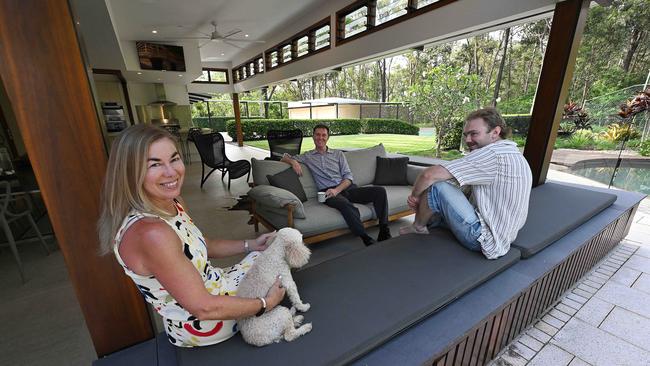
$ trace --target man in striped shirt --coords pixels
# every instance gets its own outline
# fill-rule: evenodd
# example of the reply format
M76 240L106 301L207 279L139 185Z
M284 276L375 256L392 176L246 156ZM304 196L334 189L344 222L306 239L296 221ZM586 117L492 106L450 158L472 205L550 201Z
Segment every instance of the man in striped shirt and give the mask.
M475 111L467 116L463 134L470 153L461 158L428 168L420 174L408 199L408 204L417 213L413 225L401 228L400 234L413 233L428 234L428 228L439 227L448 228L463 246L474 251L480 251L489 259L495 259L507 253L518 232L524 224L527 216L532 177L529 165L513 141L506 140L509 130L500 114L493 107ZM470 188L469 200L455 183Z

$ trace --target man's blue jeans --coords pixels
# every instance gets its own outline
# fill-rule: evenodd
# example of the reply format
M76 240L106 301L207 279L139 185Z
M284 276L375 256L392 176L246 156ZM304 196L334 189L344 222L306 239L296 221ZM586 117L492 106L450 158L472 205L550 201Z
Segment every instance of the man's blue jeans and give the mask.
M433 216L427 226L430 228L440 227L449 229L463 246L472 251L481 251L481 247L478 239L481 233L481 224L474 208L459 188L447 182L437 182L431 186L428 195L428 203L429 207L433 212Z

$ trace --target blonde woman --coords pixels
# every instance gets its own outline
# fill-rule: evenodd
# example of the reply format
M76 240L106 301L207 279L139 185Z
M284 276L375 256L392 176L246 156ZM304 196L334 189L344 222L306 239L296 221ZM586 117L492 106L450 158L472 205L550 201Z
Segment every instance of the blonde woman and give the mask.
M194 224L183 208L180 195L185 169L174 138L165 130L149 125L140 124L128 128L113 142L102 194L102 213L98 224L102 254L113 252L117 260L145 298L162 317L165 330L171 343L183 347L210 345L226 340L236 333L236 319L259 315L275 307L285 295L285 290L277 280L265 297L254 299L237 297L236 292L240 281L259 253L268 246L272 234L263 234L256 239L242 240L207 239ZM231 267L223 269L210 266L209 257L219 258L248 252L242 261Z

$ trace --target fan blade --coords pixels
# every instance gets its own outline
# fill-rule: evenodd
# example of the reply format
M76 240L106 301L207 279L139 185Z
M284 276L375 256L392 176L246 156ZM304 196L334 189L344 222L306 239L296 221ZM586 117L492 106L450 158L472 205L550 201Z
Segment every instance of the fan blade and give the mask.
M240 39L236 39L228 38L229 41L243 42L252 43L258 43L262 44L266 43L265 41L257 40Z
M223 40L224 43L240 49L242 49L244 48L240 46L232 43L227 40Z
M177 38L166 38L162 40L158 40L155 42L163 42L167 40L190 40L205 39L210 40L210 37L179 37Z
M230 37L234 35L243 32L239 29L233 29L233 30L222 36L222 38L226 38Z

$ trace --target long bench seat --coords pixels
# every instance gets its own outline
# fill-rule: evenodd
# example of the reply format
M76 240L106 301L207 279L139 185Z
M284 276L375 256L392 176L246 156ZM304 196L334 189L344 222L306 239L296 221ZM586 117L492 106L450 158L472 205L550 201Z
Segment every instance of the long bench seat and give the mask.
M550 183L532 190L530 217L516 242L529 259L520 260L521 250L514 246L506 256L492 261L462 248L446 230L436 230L430 235L404 235L297 272L295 276L303 299L313 305L305 318L314 325L313 332L293 342L258 348L246 345L238 335L219 345L197 349L177 349L160 339L150 341L148 345L139 345L140 354L154 353L158 364L204 365L211 364L344 364L356 361L360 364L430 363L444 357L443 364L449 352L456 354L459 340L465 337L479 348L473 363L489 359L511 337L507 335L493 342L488 337L494 324L485 324L486 320L508 306L506 314L514 314L517 307L523 307L523 296L536 282L569 256L573 256L589 239L599 235L598 231L618 220L624 214L616 208L605 209L616 199L617 195ZM119 363L135 356L128 350L98 361L98 365ZM480 349L483 343L492 344L491 349ZM503 322L504 330L508 315L499 315ZM639 196L628 201L638 204ZM488 342L475 342L487 336ZM626 229L627 221L617 225ZM176 356L162 359L161 354ZM619 236L626 230L617 228ZM626 193L618 193L619 198Z

